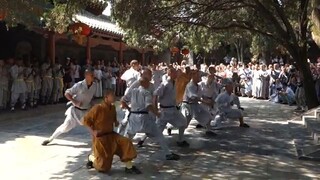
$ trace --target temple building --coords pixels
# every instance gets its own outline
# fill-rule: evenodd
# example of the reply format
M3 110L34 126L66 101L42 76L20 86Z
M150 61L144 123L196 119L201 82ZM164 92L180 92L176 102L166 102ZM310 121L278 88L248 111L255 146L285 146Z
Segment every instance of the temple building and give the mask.
M28 31L22 24L14 28L7 29L4 22L0 22L0 39L2 43L0 45L0 58L7 58L14 57L32 61L35 59L40 62L50 59L53 64L56 59L62 60L68 57L75 59L81 64L85 64L89 60L93 62L99 60L103 60L107 62L117 61L119 63L127 63L133 59L137 59L143 64L147 64L151 62L153 57L153 49L145 49L130 47L122 41L124 35L121 29L111 22L110 18L105 15L96 15L93 13L87 11L83 11L82 13L75 16L74 23L82 24L90 28L90 33L84 37L76 37L73 35L68 33L58 34L60 33L49 32L42 28L36 27Z

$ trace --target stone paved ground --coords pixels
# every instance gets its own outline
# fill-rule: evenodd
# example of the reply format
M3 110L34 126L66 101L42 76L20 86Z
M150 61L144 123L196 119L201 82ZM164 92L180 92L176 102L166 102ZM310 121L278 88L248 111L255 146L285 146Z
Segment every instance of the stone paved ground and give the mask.
M187 138L191 145L190 148L179 148L175 146L176 135L170 137L166 136L173 150L181 155L181 160L176 162L163 160L159 147L151 142L146 142L147 146L138 150L139 154L136 162L144 174L137 176L123 174L123 168L117 157L114 161L114 166L111 172L107 174L102 174L85 168L86 157L90 151L90 136L85 128L79 127L55 140L50 146L44 147L40 145L63 121L64 105L41 107L37 112L33 111L0 114L0 121L0 175L0 180L21 180L72 179L76 180L87 179L93 180L104 179L177 179L264 179L320 179L319 163L296 160L292 139L286 121L294 118L292 112L294 107L285 106L264 101L259 101L245 98L241 100L246 113L245 120L251 125L250 129L239 129L236 122L229 121L224 124L225 128L217 132L218 136L210 139L204 136L202 131L194 129L194 124L187 129ZM177 130L172 132L177 135Z

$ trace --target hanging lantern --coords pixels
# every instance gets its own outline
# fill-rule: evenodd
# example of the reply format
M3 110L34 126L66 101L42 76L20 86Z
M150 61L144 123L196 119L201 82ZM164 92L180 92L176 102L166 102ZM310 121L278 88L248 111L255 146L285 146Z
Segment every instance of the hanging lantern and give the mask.
M172 53L174 55L179 52L179 48L175 47L171 48L170 50Z
M70 27L72 31L74 34L78 34L81 35L86 36L90 35L91 31L91 28L87 25L83 23L74 23L74 24L70 26L72 27Z
M183 54L185 56L189 54L190 53L189 49L185 48L181 50L181 54Z
M6 18L7 12L6 10L2 9L0 11L0 21L4 20Z

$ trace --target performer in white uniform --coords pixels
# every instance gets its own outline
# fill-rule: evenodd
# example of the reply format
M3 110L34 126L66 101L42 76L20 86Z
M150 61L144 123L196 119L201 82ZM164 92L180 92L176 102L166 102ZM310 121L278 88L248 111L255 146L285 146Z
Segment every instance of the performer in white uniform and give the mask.
M154 93L155 99L155 103L153 104L157 105L159 100L161 112L161 116L156 121L161 133L165 129L167 124L169 123L175 127L179 129L179 137L177 143L178 146L183 147L188 147L189 143L184 140L184 132L187 126L187 122L185 117L182 114L177 108L176 99L176 93L175 80L177 76L177 73L175 69L171 67L167 71L167 73L169 77L168 81L164 82L161 83Z
M152 113L158 117L161 116L160 115L155 106L153 106L152 98L152 94L147 90L151 82L147 79L143 78L140 81L141 87L133 89L122 97L121 103L123 108L130 109L130 113L128 121L127 137L133 138L136 133L146 133L148 137L149 137L158 143L165 153L167 160L179 160L180 158L179 156L173 153L170 153L170 151L163 135L160 131L156 125L155 121L151 120L154 118L149 114ZM128 103L131 103L131 108L129 108Z
M73 105L69 107L65 113L66 117L64 123L57 128L56 130L49 139L44 141L41 145L46 145L50 143L53 139L57 138L60 135L69 131L78 125L82 125L82 119L86 113L91 107L92 106L91 102L93 98L96 91L96 84L94 81L94 70L92 69L87 69L85 72L85 80L79 82L74 85L70 89L66 89L65 96L72 104Z
M130 88L131 84L136 81L140 78L140 75L139 70L140 66L137 60L132 60L130 63L131 68L125 71L121 77L122 80L126 81L126 87L127 85L126 91Z
M126 89L124 95L130 90L131 86L134 82L138 81L140 77L140 72L138 71L140 67L140 65L137 60L132 60L130 63L131 68L127 70L122 74L121 79L125 81L126 81ZM125 110L125 114L123 119L119 125L118 132L119 134L124 135L127 124L129 113L129 111L127 110ZM140 85L136 86L139 87L139 86Z
M214 75L209 74L209 75L204 78L203 79L199 84L202 94L202 100L201 105L214 116L216 112L216 108L214 102L215 102L215 98L218 96L219 92L219 85L216 81Z
M22 110L26 109L26 98L25 96L27 91L27 87L24 79L25 71L25 67L23 67L23 62L22 60L18 60L16 65L13 65L10 70L11 75L13 82L12 81L11 94L11 111L13 111L15 110L15 106L19 98L21 105Z
M223 117L233 119L238 119L240 123L240 127L242 127L249 128L250 126L243 122L243 114L240 105L239 99L235 97L232 93L233 89L233 84L232 80L228 79L224 79L222 84L225 86L225 92L219 94L215 101L218 109L219 113L215 119L217 125L219 126ZM232 109L233 104L235 104L237 105L239 109Z
M192 73L192 77L191 81L187 84L183 98L183 103L182 101L181 108L182 114L186 117L188 125L193 118L198 121L200 125L205 127L207 128L206 133L207 135L211 136L215 136L216 134L210 130L210 122L213 118L209 111L207 111L204 107L199 104L199 101L201 101L201 89L198 84L201 81L200 72L196 70L195 69Z

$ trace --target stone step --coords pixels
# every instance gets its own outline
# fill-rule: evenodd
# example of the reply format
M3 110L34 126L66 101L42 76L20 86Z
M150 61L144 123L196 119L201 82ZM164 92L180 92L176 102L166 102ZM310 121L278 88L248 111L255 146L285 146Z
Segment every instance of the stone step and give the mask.
M320 121L316 118L312 116L303 116L302 121L303 119L303 123L309 132L311 137L314 139L315 143L320 144Z
M320 161L320 145L316 143L312 137L311 138L310 133L302 124L294 122L289 122L288 125L290 132L291 136L293 137L293 141L296 152L297 157L301 160L305 160Z

